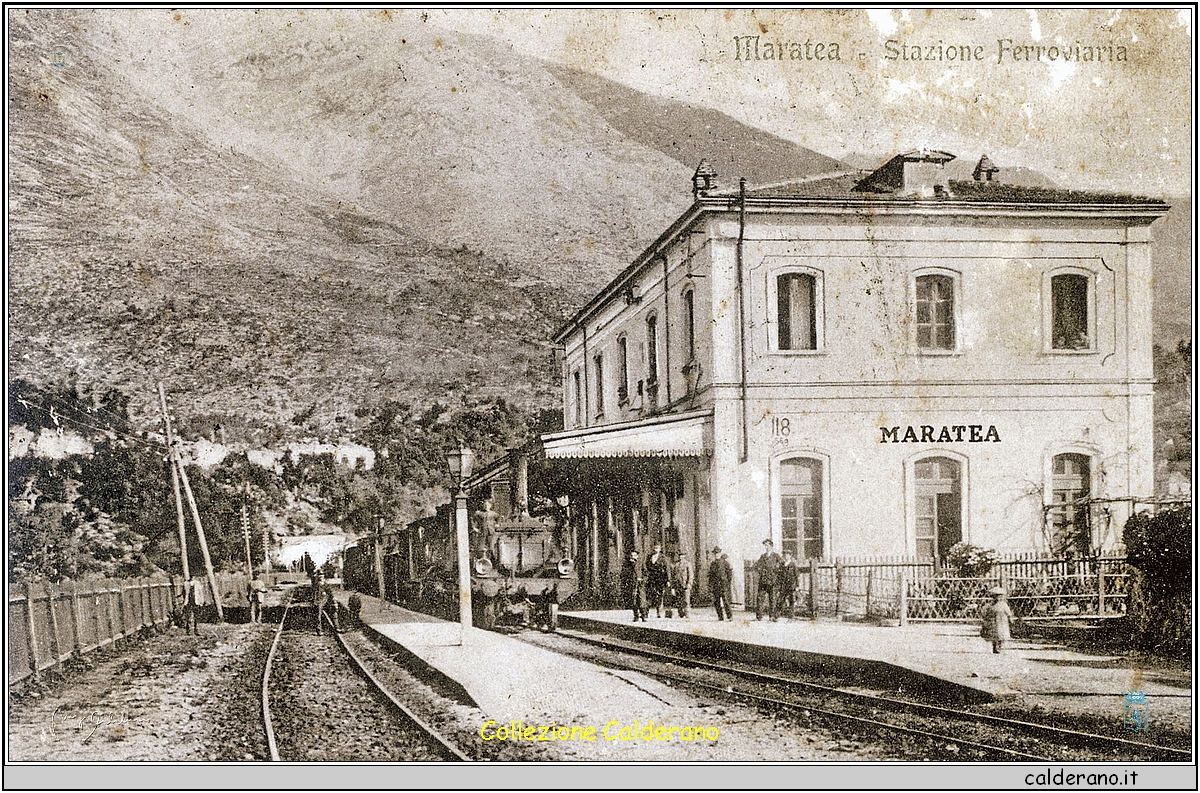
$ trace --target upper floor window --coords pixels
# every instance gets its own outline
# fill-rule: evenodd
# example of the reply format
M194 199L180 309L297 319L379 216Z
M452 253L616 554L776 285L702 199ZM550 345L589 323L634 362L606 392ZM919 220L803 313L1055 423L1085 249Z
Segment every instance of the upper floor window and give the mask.
M604 413L604 381L603 358L602 354L598 354L593 358L596 387L596 413L598 417Z
M777 347L781 350L816 350L818 343L817 298L818 282L816 277L809 273L785 273L777 277Z
M927 274L916 277L916 339L918 350L951 351L956 349L956 327L955 278L946 274Z
M622 335L617 339L618 347L618 362L619 366L618 395L618 399L620 403L628 402L629 396L628 342L626 336Z
M683 295L686 327L687 355L687 363L695 359L695 314L694 291L690 289Z
M646 331L647 357L647 380L651 383L657 382L658 376L657 335L657 318L654 314L646 318L647 333Z
M577 369L573 373L574 405L573 416L574 414L574 425L579 426L583 424L583 416L584 412L583 403L584 394L583 392L581 372Z
M1056 350L1086 350L1092 347L1090 335L1089 308L1090 279L1085 275L1074 273L1063 273L1051 276L1051 299L1052 327L1051 334L1052 348Z

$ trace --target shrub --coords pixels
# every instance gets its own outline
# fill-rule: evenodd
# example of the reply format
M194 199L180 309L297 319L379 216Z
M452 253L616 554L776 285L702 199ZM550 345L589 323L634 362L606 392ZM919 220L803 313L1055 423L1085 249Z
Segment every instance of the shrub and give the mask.
M953 546L947 554L946 561L947 566L954 571L958 577L969 578L985 577L997 561L998 557L995 551L975 546L965 542L959 542Z

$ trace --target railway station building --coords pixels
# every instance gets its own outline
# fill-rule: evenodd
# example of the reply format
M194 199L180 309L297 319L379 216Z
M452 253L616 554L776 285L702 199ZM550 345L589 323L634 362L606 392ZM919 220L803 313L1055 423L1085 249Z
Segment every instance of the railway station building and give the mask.
M563 352L562 393L565 429L540 438L547 484L568 507L570 537L583 591L593 603L616 602L624 556L657 542L693 560L702 588L714 545L728 553L741 597L743 564L759 556L765 538L803 560L900 556L940 559L960 540L1002 552L1086 553L1115 546L1130 508L1124 499L1153 496L1152 438L1151 224L1168 209L1157 199L1009 185L985 155L969 181L945 179L946 151L916 151L898 155L873 172L844 173L761 187L720 187L706 162L695 171L692 207L555 334Z

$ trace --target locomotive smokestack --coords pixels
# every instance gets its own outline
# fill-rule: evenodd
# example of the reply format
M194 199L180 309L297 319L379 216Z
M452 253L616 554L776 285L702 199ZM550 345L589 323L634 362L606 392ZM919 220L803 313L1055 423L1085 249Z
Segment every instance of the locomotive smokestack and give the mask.
M528 518L528 458L524 451L518 448L509 450L510 475L513 491L513 518Z

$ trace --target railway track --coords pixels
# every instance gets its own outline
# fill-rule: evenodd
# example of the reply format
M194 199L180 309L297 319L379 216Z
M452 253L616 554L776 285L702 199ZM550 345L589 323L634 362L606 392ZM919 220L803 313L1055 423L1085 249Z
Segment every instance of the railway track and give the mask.
M350 645L336 631L330 631L339 649L321 654L334 641L305 630L288 630L289 618L296 617L289 598L265 662L262 680L262 718L271 760L362 760L367 759L467 761L471 759L435 728L412 711L372 672ZM280 681L276 668L280 655L297 655L296 670L287 669L288 680ZM347 721L356 725L354 736L341 733ZM313 699L311 711L302 700L307 695ZM319 723L323 716L331 720L328 726Z
M765 708L798 712L840 724L853 724L865 729L909 736L916 740L955 746L956 759L969 759L963 755L973 754L979 758L1017 761L1106 760L1177 762L1191 762L1190 750L1071 730L1056 726L1006 718L817 684L779 673L761 671L741 665L688 658L653 647L581 631L560 629L558 636L602 652L589 659L606 665L632 669L713 694L749 701ZM651 661L651 669L641 668L617 660L618 656L637 656ZM939 731L905 724L905 718L939 726ZM830 700L851 706L849 710L829 707Z

